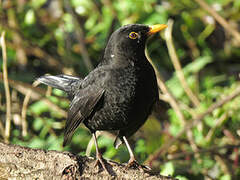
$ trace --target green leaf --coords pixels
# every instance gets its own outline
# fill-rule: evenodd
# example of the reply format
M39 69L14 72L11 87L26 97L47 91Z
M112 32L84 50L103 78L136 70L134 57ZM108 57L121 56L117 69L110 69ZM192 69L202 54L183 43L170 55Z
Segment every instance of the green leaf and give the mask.
M41 118L36 118L34 121L33 126L34 130L39 131L43 126L43 119Z
M49 146L48 149L49 150L59 150L59 151L63 149L62 144L63 140L63 136L60 137L60 138L53 135L51 135L47 138L47 142Z
M205 145L206 144L206 140L203 134L203 131L199 130L197 129L199 128L194 128L193 131L194 136L196 144L201 145Z
M187 180L189 179L184 176L179 175L175 177L176 179L181 180Z
M230 174L226 174L222 176L221 175L220 180L231 180L231 175Z
M86 148L91 138L91 137L88 130L86 129L84 129L80 127L80 128L77 129L72 138L72 143L76 145L80 145L82 149L83 148Z
M57 104L59 101L59 99L57 97L53 96L48 96L48 97L53 103Z
M41 130L40 134L39 135L40 138L45 139L45 138L49 131L50 127L49 126L45 124Z
M30 142L28 145L28 147L33 148L42 148L46 146L44 146L45 144L45 140L41 139L38 137L34 137Z
M63 91L55 88L54 87L52 93L57 96L63 96L67 94Z
M156 24L166 24L168 15L166 10L165 10L163 6L158 6L160 5L156 6L156 11L159 13L154 13L149 16L148 17L144 23L145 24L151 25Z
M33 9L29 9L31 10L28 10L25 16L24 22L26 23L24 24L31 25L35 23L35 15Z
M198 58L194 61L183 68L183 72L187 80L187 82L189 78L192 78L191 76L188 75L192 73L194 74L198 72L205 66L212 61L212 58L209 56L203 56ZM184 91L181 84L180 83L178 77L177 78L176 73L174 73L174 75L171 79L166 82L167 85L171 91L175 96L180 98L184 93ZM193 82L195 82L191 79L189 79Z
M36 9L40 8L46 1L47 0L32 0L31 3L32 7Z
M184 74L187 73L185 74L192 73L196 73L200 71L204 67L211 62L212 62L212 57L208 56L202 56L196 59L191 63L190 63L185 67L184 68Z
M204 119L204 121L208 126L213 127L216 125L216 120L215 122L216 119L211 116L206 116Z
M65 13L63 17L64 23L64 28L66 32L73 32L74 28L73 19L72 21L72 16L70 14L66 13Z
M110 138L106 136L100 136L98 139L98 144L100 148L105 147L112 146L113 142L114 141Z
M118 152L114 147L115 146L109 146L109 147L104 154L105 157L110 158L110 159L114 157Z
M209 156L204 156L203 159L203 167L207 169L208 169L212 168L215 164L216 163L215 160L211 159L211 157Z
M29 107L30 111L31 112L35 114L39 115L44 112L47 112L48 110L48 106L42 101L38 101L34 103Z
M182 129L181 123L174 110L173 109L169 109L168 111L169 117L171 122L169 130L171 134L171 135L176 136Z
M162 169L160 173L160 174L166 176L170 176L168 175L172 176L174 172L174 166L172 162L167 162L167 163L163 165L164 166L160 168Z
M135 151L137 153L142 153L146 152L146 148L145 141L143 139L139 139L136 144Z

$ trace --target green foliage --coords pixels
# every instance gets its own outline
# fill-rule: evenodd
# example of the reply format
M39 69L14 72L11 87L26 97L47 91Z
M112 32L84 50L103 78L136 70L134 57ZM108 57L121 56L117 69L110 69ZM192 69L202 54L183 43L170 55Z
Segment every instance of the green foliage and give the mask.
M166 85L175 98L184 117L186 122L181 121L177 112L168 102L168 96L161 94L161 98L166 101L158 107L145 124L131 139L135 154L141 163L148 162L150 157L166 144L197 117L215 103L234 92L239 86L240 60L240 50L235 38L225 29L204 9L198 5L196 1L186 0L159 1L155 0L116 0L112 1L94 0L48 1L44 0L18 1L14 0L4 4L0 8L1 17L0 32L5 31L7 44L8 72L12 96L12 114L22 116L23 102L31 83L38 77L46 73L53 74L72 74L84 77L89 71L85 63L82 46L86 48L92 65L96 66L101 58L107 39L113 30L125 24L132 23L152 24L167 23L168 19L174 19L172 38L187 84L199 101L199 105L195 107L190 98L186 93L171 62L168 50L166 46L164 33L160 33L149 40L148 51L150 56L160 73L166 81ZM211 112L190 130L191 138L186 132L171 146L166 149L167 154L161 154L152 161L152 167L166 175L171 175L181 180L210 178L223 180L240 179L239 157L239 149L227 146L239 144L240 126L240 96L236 98ZM70 105L66 95L63 91L52 89L52 94L44 95L45 86L39 86L40 90L35 90L28 104L26 113L27 135L24 135L23 121L14 117L12 123L9 142L29 147L48 149L61 151L66 150L84 155L91 136L90 132L82 126L77 129L69 145L62 147L64 126L66 118L56 107L66 111ZM240 0L207 0L206 2L233 27L239 27L240 9ZM121 146L117 150L113 147L114 137L105 134L97 139L104 157L121 162L128 162L129 155L125 146ZM1 123L5 126L6 101L4 87L0 82L0 107ZM1 53L0 58L1 71L3 59ZM78 31L84 35L79 40ZM95 154L93 145L91 156ZM73 13L69 10L68 6L72 7ZM43 98L47 98L48 104Z

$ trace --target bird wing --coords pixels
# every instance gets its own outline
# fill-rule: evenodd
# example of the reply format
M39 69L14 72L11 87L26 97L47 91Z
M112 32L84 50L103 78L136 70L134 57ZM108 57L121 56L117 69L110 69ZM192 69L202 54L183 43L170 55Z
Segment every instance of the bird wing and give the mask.
M104 89L98 89L91 87L87 88L85 88L80 90L75 96L70 105L69 111L68 112L68 116L65 127L64 135L64 139L63 146L65 146L70 140L75 130L80 124L81 122L87 118L88 118L103 95L104 93Z

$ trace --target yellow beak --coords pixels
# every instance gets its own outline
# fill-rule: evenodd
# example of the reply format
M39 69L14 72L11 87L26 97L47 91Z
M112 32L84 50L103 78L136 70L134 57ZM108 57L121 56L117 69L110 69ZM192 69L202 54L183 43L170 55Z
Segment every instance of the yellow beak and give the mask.
M147 33L149 36L158 32L159 32L167 27L167 25L163 24L159 24L155 25L149 26L150 28L149 32Z

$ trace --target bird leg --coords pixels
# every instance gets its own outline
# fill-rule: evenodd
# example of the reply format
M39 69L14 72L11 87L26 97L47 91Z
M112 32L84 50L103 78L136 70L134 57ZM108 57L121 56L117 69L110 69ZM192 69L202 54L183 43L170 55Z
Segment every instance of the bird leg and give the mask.
M103 158L101 153L99 152L98 143L97 145L97 140L95 132L91 134L93 135L93 136L96 149L96 161L94 165L96 168L97 164L98 166L103 168L104 170L108 172L107 168L106 167L106 163L107 163L105 159Z
M144 169L151 170L149 167L142 165L137 161L131 148L125 136L123 136L123 139L127 147L130 157L130 158L126 167L129 168L138 168L144 170Z

